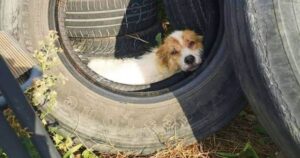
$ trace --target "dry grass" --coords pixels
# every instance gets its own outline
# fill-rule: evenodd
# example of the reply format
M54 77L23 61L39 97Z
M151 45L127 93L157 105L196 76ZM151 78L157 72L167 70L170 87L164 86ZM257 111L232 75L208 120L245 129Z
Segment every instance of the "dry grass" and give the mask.
M175 147L169 146L168 145L167 149L161 151L152 156L149 157L154 158L209 158L211 151L207 149L204 149L204 146L201 144L196 144L188 146L185 146L184 143L179 142Z
M30 134L26 128L23 128L19 122L11 109L7 109L3 111L3 113L9 123L14 130L16 132L17 136L27 138L31 137L30 136Z
M218 132L214 135L205 139L203 143L206 148L211 148L214 152L211 154L213 158L216 152L221 152L236 153L242 150L247 142L250 142L253 147L257 153L261 158L274 157L278 150L277 146L273 143L271 139L257 121L255 116L249 107L229 124L231 125L226 127L222 130Z
M255 116L248 106L246 109L226 127L220 131L196 144L185 146L182 141L178 141L175 146L170 144L165 150L162 150L152 155L144 156L132 155L128 155L121 153L115 155L99 154L98 153L99 157L106 158L219 158L217 155L218 152L235 153L239 153L244 147L246 143L250 142L253 147L260 158L273 158L279 152L277 147L259 124L257 121Z

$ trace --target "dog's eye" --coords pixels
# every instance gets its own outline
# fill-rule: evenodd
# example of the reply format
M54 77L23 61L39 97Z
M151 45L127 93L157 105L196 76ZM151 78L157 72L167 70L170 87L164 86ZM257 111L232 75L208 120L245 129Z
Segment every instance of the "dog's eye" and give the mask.
M190 41L188 44L189 49L190 48L193 48L194 47L196 43L194 41Z
M174 49L171 53L171 55L174 55L179 54L177 53L179 52Z

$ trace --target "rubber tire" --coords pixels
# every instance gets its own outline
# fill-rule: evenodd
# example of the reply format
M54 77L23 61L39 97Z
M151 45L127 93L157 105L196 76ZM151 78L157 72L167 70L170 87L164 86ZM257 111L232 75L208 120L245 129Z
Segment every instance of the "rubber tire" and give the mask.
M111 37L120 36L133 33L142 31L148 28L157 22L157 2L150 0L113 0L69 0L67 3L65 25L67 29L69 37L87 37L91 38L96 37Z
M229 0L225 2L225 11L228 45L232 47L232 56L236 72L247 96L260 121L277 144L289 158L297 158L300 154L300 61L299 46L300 38L299 24L300 16L300 5L289 1L274 1L270 0L258 1L236 0Z
M245 106L245 101L242 96L242 91L234 74L229 57L229 50L225 49L225 39L223 39L224 27L221 26L219 35L214 46L210 52L214 55L211 61L207 64L205 69L199 74L191 75L189 82L175 89L169 89L169 92L156 96L140 97L136 97L129 95L121 95L101 88L96 86L81 76L66 58L64 54L60 54L61 61L58 64L52 71L57 74L63 74L68 80L65 85L57 86L58 98L58 104L53 110L51 115L57 126L60 132L67 135L73 134L86 145L102 152L132 151L144 154L152 153L159 149L163 148L165 143L169 142L170 137L182 138L189 144L194 142L210 134L215 132L228 123ZM38 48L38 42L46 36L50 28L55 28L54 18L55 1L27 0L10 0L1 2L0 14L5 15L12 12L11 7L17 7L18 12L14 13L18 19L13 23L2 23L1 28L15 35L21 45L28 50ZM4 21L11 21L8 16Z

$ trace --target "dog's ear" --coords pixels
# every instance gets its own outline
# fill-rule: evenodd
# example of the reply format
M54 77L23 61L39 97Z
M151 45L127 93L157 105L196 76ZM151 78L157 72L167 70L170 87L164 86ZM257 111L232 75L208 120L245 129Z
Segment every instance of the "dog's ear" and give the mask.
M168 67L169 52L168 54L167 50L168 52L167 45L165 43L161 45L159 46L161 47L157 48L156 54L158 58L161 65Z
M202 42L204 41L204 36L200 35L198 35L198 37L201 43Z

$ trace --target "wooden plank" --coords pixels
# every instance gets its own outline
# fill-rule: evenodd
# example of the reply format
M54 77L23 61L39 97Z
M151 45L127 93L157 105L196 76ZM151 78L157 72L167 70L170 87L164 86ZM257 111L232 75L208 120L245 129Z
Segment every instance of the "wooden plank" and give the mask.
M0 31L0 54L4 59L8 65L9 68L13 74L15 78L18 78L30 69L32 68L32 66L36 65L34 60L29 53L22 49L16 40L9 34L3 31Z

